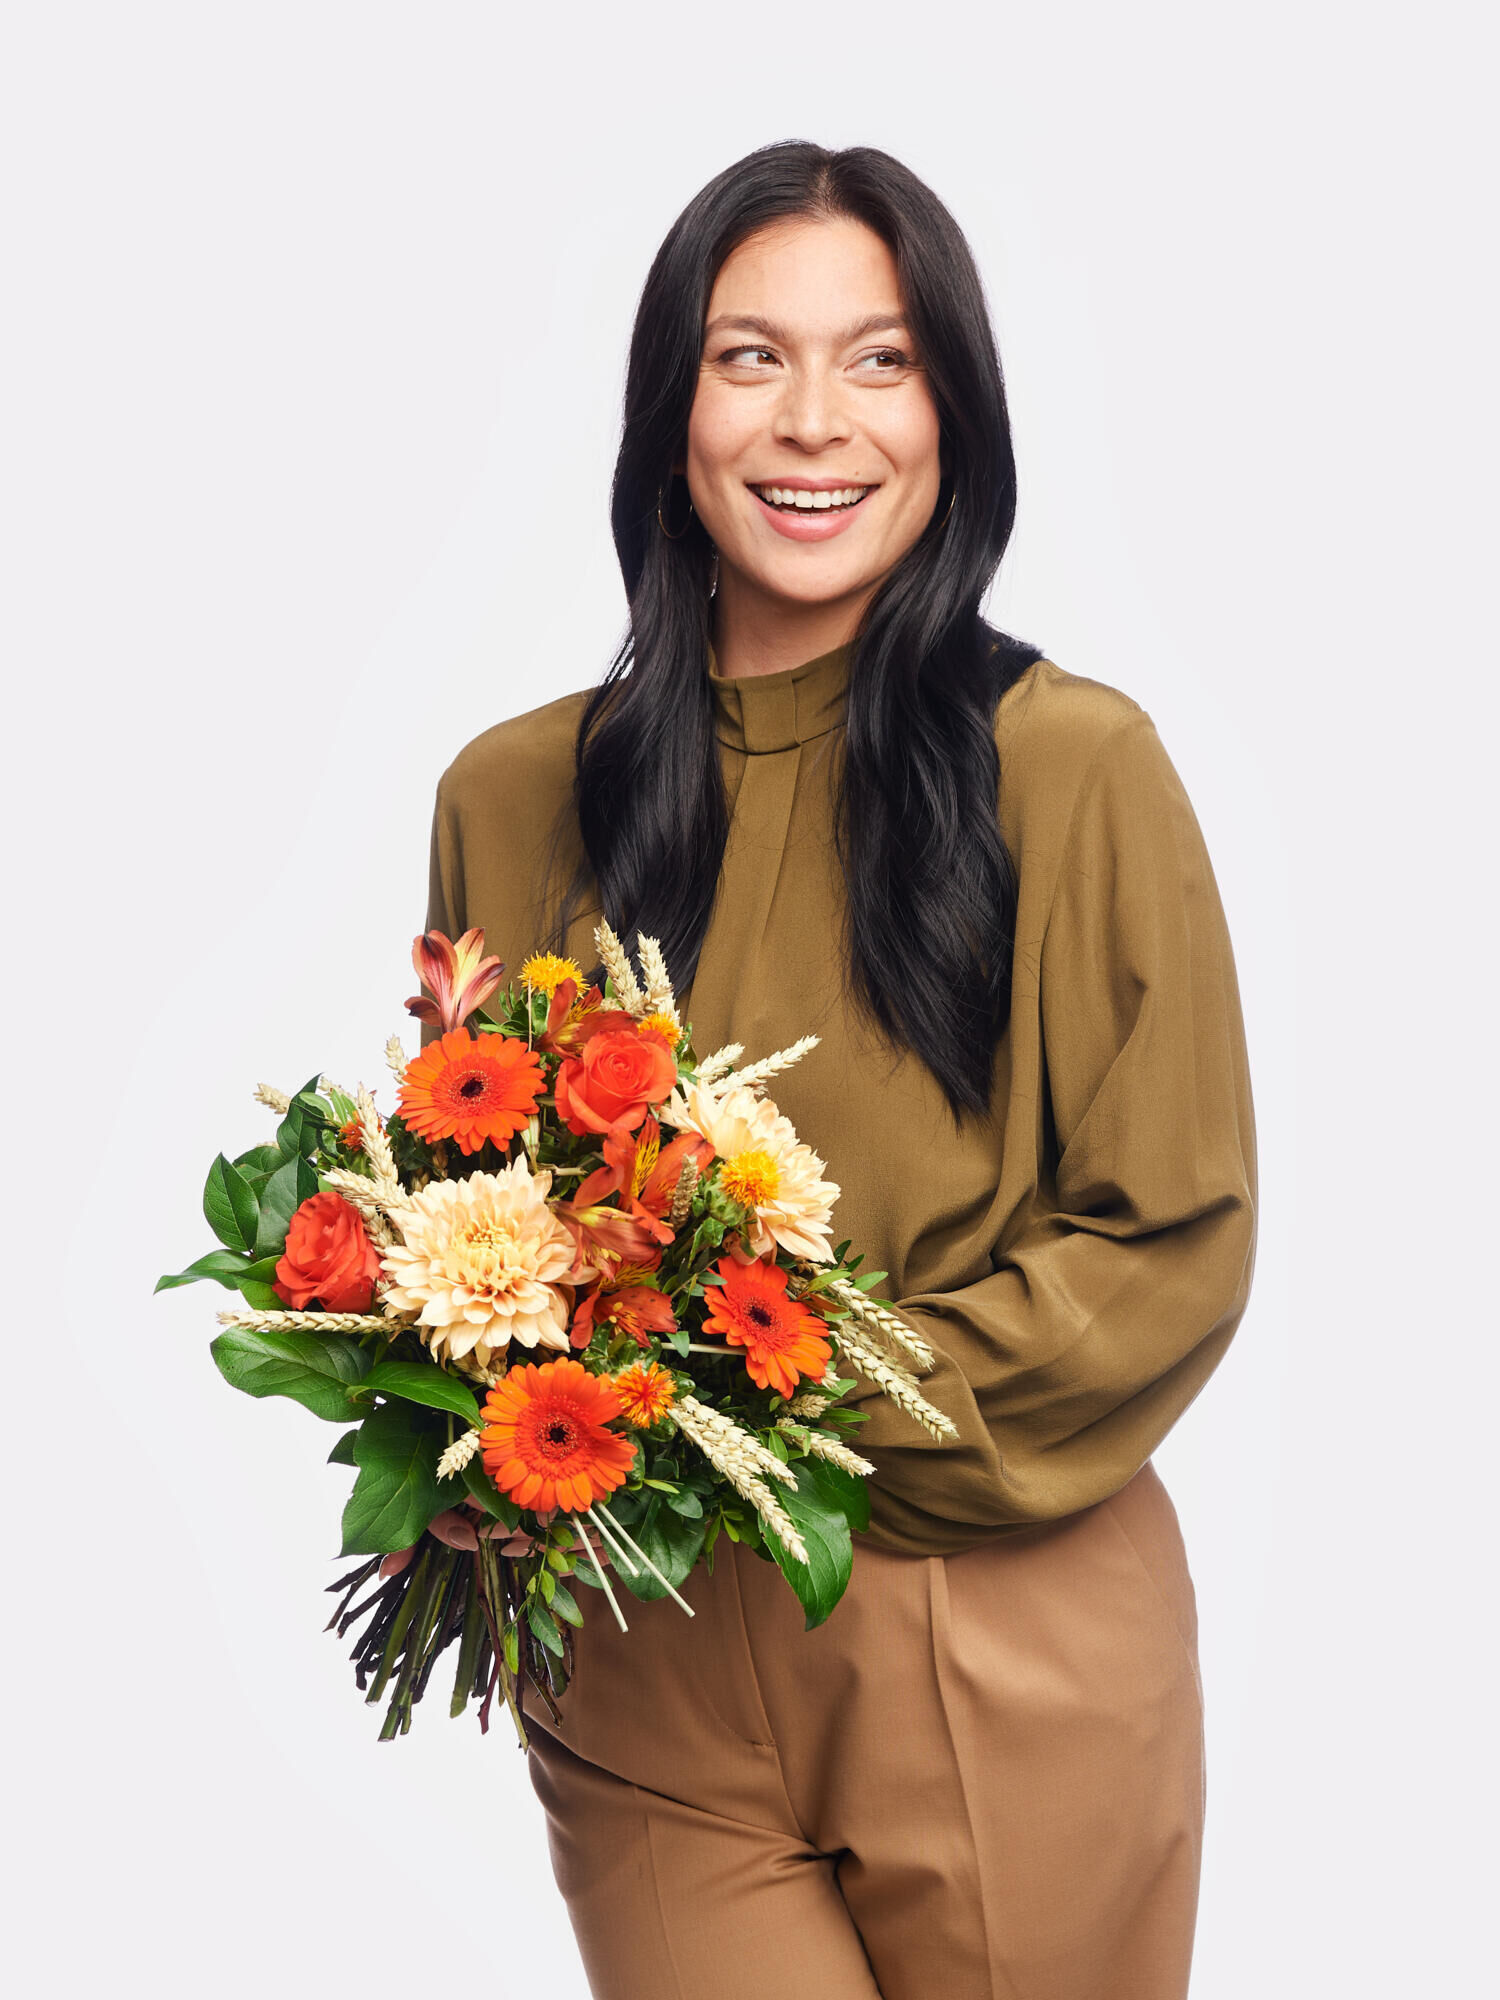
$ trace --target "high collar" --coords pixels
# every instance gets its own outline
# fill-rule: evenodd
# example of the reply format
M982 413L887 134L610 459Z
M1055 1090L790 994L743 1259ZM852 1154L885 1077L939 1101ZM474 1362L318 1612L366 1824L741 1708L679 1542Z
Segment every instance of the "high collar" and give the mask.
M708 675L715 699L716 733L721 742L747 753L782 752L827 732L842 720L852 642L848 642L797 666L766 674L728 677L718 672L717 657L710 641Z

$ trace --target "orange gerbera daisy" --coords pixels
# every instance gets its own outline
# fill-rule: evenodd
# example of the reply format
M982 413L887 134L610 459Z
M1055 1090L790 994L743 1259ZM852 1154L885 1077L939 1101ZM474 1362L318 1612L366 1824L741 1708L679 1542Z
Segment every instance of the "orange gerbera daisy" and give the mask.
M648 1428L661 1418L676 1398L676 1387L671 1373L655 1362L634 1364L611 1378L621 1399L626 1421L637 1428Z
M541 1060L517 1038L496 1033L476 1036L461 1027L442 1034L407 1064L399 1092L399 1112L407 1127L428 1142L455 1138L462 1153L476 1153L488 1139L503 1149L529 1119L545 1086Z
M624 1410L621 1398L610 1380L593 1375L576 1360L565 1358L539 1365L513 1366L484 1399L480 1450L485 1467L497 1486L522 1506L539 1511L585 1509L623 1483L634 1461L635 1446L629 1438L605 1427Z
M800 1376L820 1381L832 1356L831 1344L824 1334L825 1322L805 1304L787 1295L788 1273L768 1257L745 1263L725 1256L714 1266L724 1284L706 1289L708 1309L703 1331L722 1335L730 1344L745 1348L745 1364L752 1378L761 1388L772 1388L785 1397L793 1395Z

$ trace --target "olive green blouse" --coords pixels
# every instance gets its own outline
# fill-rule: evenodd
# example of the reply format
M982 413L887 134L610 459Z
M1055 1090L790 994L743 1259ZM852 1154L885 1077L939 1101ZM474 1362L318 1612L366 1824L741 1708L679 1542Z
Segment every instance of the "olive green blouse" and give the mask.
M692 986L677 999L700 1056L738 1040L749 1062L814 1032L821 1045L774 1080L772 1095L840 1187L831 1233L889 1276L875 1291L917 1325L937 1357L921 1388L957 1425L958 1439L934 1439L863 1382L850 1400L871 1414L852 1442L873 1462L870 1540L915 1555L955 1552L1081 1509L1120 1489L1144 1463L1220 1362L1248 1303L1257 1235L1256 1134L1237 977L1217 884L1193 808L1148 712L1124 692L1038 659L998 702L999 821L1020 879L1010 1022L995 1051L993 1112L956 1130L937 1081L914 1054L893 1055L846 1000L837 950L842 884L832 846L830 777L852 649L843 646L787 671L725 679L709 661L731 826L714 914ZM511 979L549 931L542 876L553 814L570 789L582 689L492 727L461 750L437 786L427 924L453 934L480 924ZM581 909L566 939L570 954L591 965L598 907Z

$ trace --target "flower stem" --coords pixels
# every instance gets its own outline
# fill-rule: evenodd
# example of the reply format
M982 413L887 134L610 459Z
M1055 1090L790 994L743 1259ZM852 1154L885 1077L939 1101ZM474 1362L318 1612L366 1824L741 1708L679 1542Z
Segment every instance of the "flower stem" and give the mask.
M649 1556L619 1523L596 1506L590 1505L589 1514L599 1527L602 1534L613 1534L633 1552L689 1616L696 1615L693 1607L685 1601Z
M485 1630L478 1603L479 1566L477 1552L470 1559L470 1571L464 1607L455 1685L450 1707L450 1718L457 1718L467 1707L476 1674L477 1656Z
M578 1515L575 1511L572 1516L580 1541L587 1550L600 1584L608 1599L620 1630L624 1632L628 1631L628 1626L621 1612L613 1590L599 1561L598 1556L589 1540Z

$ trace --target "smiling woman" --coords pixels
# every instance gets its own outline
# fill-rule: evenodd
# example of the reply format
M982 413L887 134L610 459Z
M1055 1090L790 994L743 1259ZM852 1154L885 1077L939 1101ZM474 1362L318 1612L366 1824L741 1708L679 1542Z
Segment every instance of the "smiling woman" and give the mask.
M628 636L601 682L497 725L460 752L438 786L428 923L453 937L474 924L510 965L542 942L587 964L600 911L623 938L658 937L697 1049L742 1043L752 1060L815 1032L817 1050L776 1078L775 1101L839 1188L835 1227L864 1249L889 1309L933 1350L922 1391L951 1421L952 1438L915 1434L872 1383L856 1389L871 1508L845 1595L812 1633L759 1550L723 1540L683 1586L696 1616L585 1621L559 1718L534 1727L529 1765L593 1993L611 2000L761 2000L769 1990L841 2000L912 2000L929 1992L1071 2000L1185 1994L1196 1913L1205 1785L1195 1595L1176 1514L1150 1455L1214 1370L1246 1308L1256 1240L1255 1128L1233 955L1199 824L1149 714L1123 690L1068 671L986 623L979 609L1010 536L1017 494L1004 388L980 280L959 227L930 189L884 152L789 143L760 149L709 182L670 229L646 279L632 341L611 517L630 610ZM758 1324L798 1339L797 1302L745 1295L722 1307Z
M888 243L858 218L792 219L762 229L728 255L713 284L700 376L682 465L695 508L718 553L720 657L728 674L771 671L806 657L802 646L844 638L880 579L916 541L934 513L940 480L941 421L914 339L902 313L900 275ZM838 538L839 546L809 558L798 551Z

